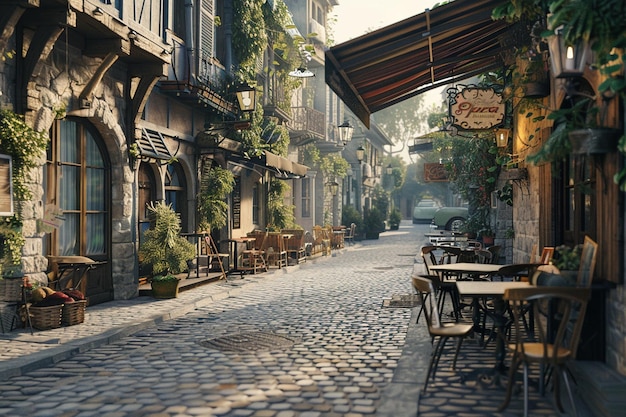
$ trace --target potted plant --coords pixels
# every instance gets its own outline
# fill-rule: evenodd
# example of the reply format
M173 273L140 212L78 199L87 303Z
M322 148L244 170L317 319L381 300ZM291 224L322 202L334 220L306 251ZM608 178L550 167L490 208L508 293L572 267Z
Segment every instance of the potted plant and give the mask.
M161 202L151 204L147 207L151 216L153 227L145 232L139 252L140 256L144 262L152 266L153 275L151 283L154 298L173 298L177 296L179 280L175 275L184 272L188 266L188 262L196 256L194 245L180 235L181 228L179 215L172 209L171 205Z
M384 221L384 217L381 211L376 207L372 207L368 210L366 210L364 218L365 236L366 239L379 239L379 233L385 230Z
M394 208L391 212L389 216L389 220L390 230L398 230L401 220L402 216L400 211L398 208Z
M561 274L567 278L570 282L575 282L576 280L581 258L583 245L579 244L574 246L562 245L556 247L555 252L556 256L551 260L552 264L558 268Z
M483 243L483 245L487 246L489 245L493 245L494 243L495 234L490 225L485 225L479 232L479 236L480 236Z

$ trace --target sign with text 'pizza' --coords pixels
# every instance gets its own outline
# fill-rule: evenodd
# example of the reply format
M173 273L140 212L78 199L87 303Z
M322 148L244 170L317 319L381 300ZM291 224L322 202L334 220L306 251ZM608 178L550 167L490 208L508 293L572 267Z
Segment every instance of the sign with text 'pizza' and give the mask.
M462 130L480 130L491 129L503 123L505 115L505 103L501 94L496 92L494 88L474 87L464 88L449 96L449 114L453 125Z

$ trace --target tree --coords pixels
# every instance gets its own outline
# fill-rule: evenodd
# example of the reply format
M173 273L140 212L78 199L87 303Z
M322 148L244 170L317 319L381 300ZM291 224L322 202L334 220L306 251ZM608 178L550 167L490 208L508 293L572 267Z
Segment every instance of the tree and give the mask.
M427 114L424 110L423 97L419 95L413 98L405 100L392 106L377 112L373 118L381 128L391 139L395 143L404 143L424 130L427 116Z

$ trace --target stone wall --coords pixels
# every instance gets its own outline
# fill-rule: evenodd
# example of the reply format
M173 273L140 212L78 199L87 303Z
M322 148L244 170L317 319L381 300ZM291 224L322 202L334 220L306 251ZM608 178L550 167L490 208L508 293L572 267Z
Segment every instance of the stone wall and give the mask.
M127 299L137 295L138 289L136 276L135 223L134 190L135 174L128 165L124 117L126 110L125 94L127 73L123 65L118 65L111 69L94 92L91 104L88 108L79 108L77 97L91 78L101 60L82 56L79 50L70 48L70 59L66 60L65 45L56 46L44 64L36 80L35 91L29 91L29 97L37 99L39 103L29 115L36 130L50 130L56 117L73 116L87 119L93 124L103 138L111 163L111 194L112 202L111 225L111 267L115 299ZM37 220L43 217L44 206L43 171L46 157L42 155L41 167L32 171L30 185L34 201L23 203L24 231L26 241L22 261L24 272L41 281L47 268L47 261L43 253L44 234L37 231Z

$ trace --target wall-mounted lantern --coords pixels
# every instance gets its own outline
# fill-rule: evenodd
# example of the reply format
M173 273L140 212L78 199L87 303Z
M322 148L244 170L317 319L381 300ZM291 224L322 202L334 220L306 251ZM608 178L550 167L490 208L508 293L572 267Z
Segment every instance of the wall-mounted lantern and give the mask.
M353 139L352 138L354 131L354 127L349 124L351 123L347 120L340 125L338 127L340 141L342 142L344 146L349 142Z
M507 148L509 139L511 130L507 128L499 128L495 130L496 144L498 148Z
M557 78L571 78L582 77L590 54L589 41L581 39L574 44L566 44L565 38L563 32L563 28L559 27L554 31L554 35L547 38L547 41L550 57L553 75Z

